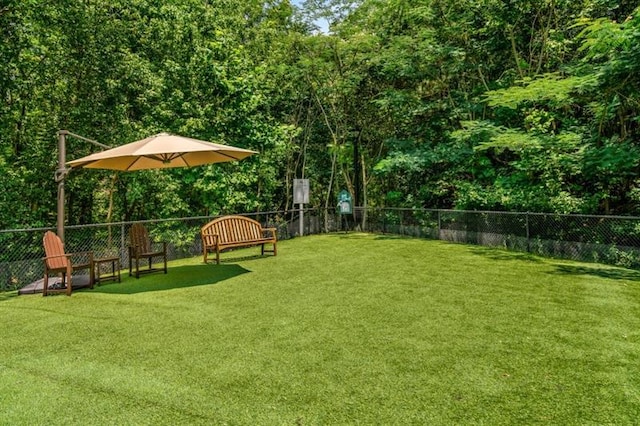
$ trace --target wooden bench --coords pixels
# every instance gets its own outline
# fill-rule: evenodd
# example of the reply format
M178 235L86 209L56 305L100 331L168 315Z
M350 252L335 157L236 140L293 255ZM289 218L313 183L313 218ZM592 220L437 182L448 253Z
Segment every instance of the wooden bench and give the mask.
M217 218L208 223L201 228L201 232L204 260L205 264L208 259L208 253L215 251L217 264L220 264L220 252L227 248L262 245L261 255L264 255L265 251L277 254L276 241L276 228L263 228L260 223L252 219L242 216L233 215ZM271 250L265 250L265 245L270 243L274 248Z

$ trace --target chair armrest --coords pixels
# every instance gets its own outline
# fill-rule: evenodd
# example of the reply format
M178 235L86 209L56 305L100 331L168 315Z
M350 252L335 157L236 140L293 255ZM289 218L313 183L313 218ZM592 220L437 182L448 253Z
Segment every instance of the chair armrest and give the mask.
M153 252L155 249L155 247L162 245L162 251L165 252L166 252L167 243L164 241L151 241L150 244L150 248Z
M93 266L94 256L93 251L87 251L83 252L79 252L68 254L69 259L71 263L73 268L82 268L87 267L91 268Z
M90 258L88 259L93 259L93 252L91 251L86 251L84 252L66 253L58 255L48 256L43 257L43 260L57 258L62 257L66 257L70 259L73 257L77 257L82 256Z
M42 260L45 261L49 259L52 259L64 257L68 258L72 255L70 254L66 254L66 253L64 254L48 256L43 257Z
M130 256L134 256L134 257L138 254L147 253L141 249L141 246L137 245L130 245L128 246L129 254ZM149 248L148 246L149 252L157 251L156 250L157 245L162 245L162 252L166 252L167 243L165 242L149 242Z
M68 254L66 255L70 257L74 256L78 256L83 255L88 257L91 258L94 256L93 251L86 251L82 252L77 252Z
M57 255L47 256L42 259L45 265L45 268L47 268L47 261L52 259L61 258L67 258L67 263L69 270L83 269L88 268L92 268L94 263L94 256L92 251L82 252L68 253Z
M135 254L139 252L139 246L137 245L128 245L127 248L128 248L128 252L130 256Z

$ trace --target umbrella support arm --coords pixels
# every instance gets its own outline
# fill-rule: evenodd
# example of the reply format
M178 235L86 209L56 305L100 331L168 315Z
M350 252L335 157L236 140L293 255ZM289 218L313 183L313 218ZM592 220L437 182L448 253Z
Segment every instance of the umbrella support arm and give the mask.
M60 130L58 133L59 136L62 135L64 136L69 135L81 140L91 143L105 149L109 149L113 147L103 144L99 142L82 136L74 133L67 130Z
M55 173L54 178L58 185L57 196L57 234L64 243L64 232L65 212L64 201L65 197L64 182L70 170L66 168L66 139L67 135L71 136L76 138L93 144L105 149L111 148L111 147L96 141L65 130L61 130L57 132L58 138L58 167Z

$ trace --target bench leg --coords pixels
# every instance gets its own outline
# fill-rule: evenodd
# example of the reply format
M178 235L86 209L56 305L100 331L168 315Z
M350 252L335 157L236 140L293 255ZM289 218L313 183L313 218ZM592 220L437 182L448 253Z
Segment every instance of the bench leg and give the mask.
M275 257L277 254L277 250L276 243L272 243L273 245L273 246L272 250L265 250L265 244L267 243L263 243L262 245L261 243L261 254L264 255L265 251L272 252Z
M220 263L220 252L218 248L216 248L216 261L219 266Z

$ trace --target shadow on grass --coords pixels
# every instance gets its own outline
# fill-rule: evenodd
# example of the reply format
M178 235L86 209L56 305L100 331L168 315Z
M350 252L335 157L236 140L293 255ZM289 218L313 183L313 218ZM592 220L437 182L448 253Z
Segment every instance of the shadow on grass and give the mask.
M322 235L329 236L344 239L363 239L368 238L372 235L370 234L364 233L356 231L335 231Z
M221 264L230 263L230 264L242 261L254 260L268 257L272 257L274 256L270 253L263 255L258 254L256 255L251 255L231 257L224 257L220 259ZM208 263L215 265L215 257L212 259L210 258Z
M387 234L369 233L357 231L338 231L328 234L327 234L338 238L345 239L370 239L373 235L373 239L378 240L390 240L409 239L414 237L395 234Z
M376 240L394 240L407 239L418 238L420 237L406 235L388 234L377 234L375 237Z
M608 267L600 267L595 265L592 267L580 265L572 265L554 264L555 270L548 273L562 275L590 275L605 278L620 280L640 281L640 271L636 271L622 268ZM541 257L525 252L512 252L494 248L486 247L475 247L471 249L473 253L496 260L504 261L513 260L522 260L530 262L540 263L550 259Z
M592 267L580 265L575 265L554 264L555 270L548 273L562 275L590 275L610 279L621 280L640 281L640 271L611 267L600 267L595 265ZM522 252L513 252L503 249L487 247L472 247L471 252L491 259L500 261L521 260L531 262L540 263L551 259L540 257L530 253Z
M133 294L145 292L169 290L181 288L215 284L228 279L250 272L250 271L235 264L225 265L203 264L201 265L186 265L174 267L169 267L167 275L160 272L141 276L138 280L134 277L127 277L120 283L114 283L94 288L91 292L115 294Z
M637 271L619 268L605 268L594 266L594 267L566 265L555 265L556 269L550 274L567 275L588 275L617 280L640 281L640 271Z
M5 292L0 292L0 302L5 301L7 301L18 296L18 292L16 291L9 291Z
M473 247L469 250L474 254L479 255L494 260L503 261L518 260L539 263L543 261L540 257L527 252L509 251L503 248L487 247Z

